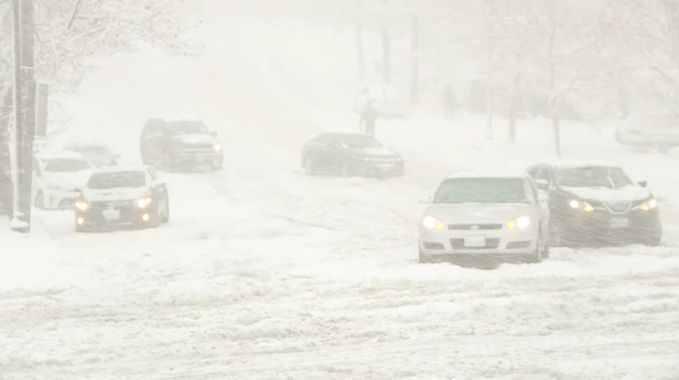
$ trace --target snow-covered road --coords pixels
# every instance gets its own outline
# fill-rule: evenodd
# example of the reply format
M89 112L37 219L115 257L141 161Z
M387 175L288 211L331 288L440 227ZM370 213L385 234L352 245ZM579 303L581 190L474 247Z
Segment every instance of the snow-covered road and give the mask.
M292 378L583 379L676 379L679 372L679 249L669 244L654 249L638 246L601 249L554 249L551 259L539 265L504 265L492 272L446 265L416 265L415 228L422 207L417 201L437 178L427 164L435 158L407 151L412 139L397 142L409 163L409 174L403 179L383 180L306 177L298 167L297 152L263 143L232 144L227 162L236 162L249 154L260 159L248 166L233 165L223 173L167 175L173 203L172 224L153 230L75 235L70 213L37 213L37 219L43 233L30 238L1 236L14 251L4 255L0 286L0 372L3 378L136 378L153 379ZM470 163L492 162L504 152L484 149ZM385 139L408 133L395 123ZM435 134L416 141L449 145ZM670 226L678 223L669 213L664 222Z

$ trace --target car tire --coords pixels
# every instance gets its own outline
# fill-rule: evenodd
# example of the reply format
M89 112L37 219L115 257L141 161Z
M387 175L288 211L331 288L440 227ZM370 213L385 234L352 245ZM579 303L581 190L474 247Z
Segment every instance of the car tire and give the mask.
M38 209L43 210L45 209L44 198L42 191L39 191L34 201L34 207Z
M164 225L165 224L169 223L170 217L170 210L169 199L166 195L165 200L165 211L161 219L161 221Z
M538 239L536 243L536 247L534 253L528 257L527 262L533 264L542 262L543 258L542 239L541 232L538 236Z
M305 174L312 176L316 175L317 171L314 163L310 156L306 156L303 160L303 165L302 165L305 172Z
M340 175L343 177L351 177L352 175L349 163L346 161L342 161L342 163L340 169Z
M418 263L423 264L431 263L433 262L430 256L427 255L422 252L421 248L419 248L418 251Z

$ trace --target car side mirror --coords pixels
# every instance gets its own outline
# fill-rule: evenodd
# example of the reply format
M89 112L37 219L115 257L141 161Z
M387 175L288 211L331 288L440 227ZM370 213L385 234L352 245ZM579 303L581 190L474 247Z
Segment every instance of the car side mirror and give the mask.
M534 182L537 188L544 191L548 191L550 188L550 183L548 180L542 179L536 179Z
M422 198L421 198L419 203L424 204L432 204L433 202L433 196L429 195L426 196Z
M642 187L645 188L648 186L648 182L646 181L641 181L637 183Z

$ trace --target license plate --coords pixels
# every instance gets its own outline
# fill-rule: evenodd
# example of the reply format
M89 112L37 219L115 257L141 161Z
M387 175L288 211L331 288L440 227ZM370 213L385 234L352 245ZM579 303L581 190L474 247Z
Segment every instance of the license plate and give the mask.
M625 218L615 218L611 219L610 224L611 228L625 228L629 227L629 219Z
M472 248L482 248L486 246L486 238L483 236L468 236L464 238L464 243L465 247Z
M102 213L103 217L108 221L116 221L120 219L120 210L110 209L108 210L104 210Z

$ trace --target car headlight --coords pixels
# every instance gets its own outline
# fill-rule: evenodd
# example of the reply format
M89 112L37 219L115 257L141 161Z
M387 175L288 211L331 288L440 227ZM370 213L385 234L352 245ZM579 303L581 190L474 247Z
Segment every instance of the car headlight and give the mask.
M446 226L445 223L444 223L433 217L429 216L426 217L422 219L422 225L425 229L432 230L445 230Z
M90 208L89 204L86 199L82 198L80 198L76 200L75 204L75 208L80 211L86 211Z
M531 220L529 216L520 216L518 217L513 219L508 222L507 222L506 226L508 230L521 230L525 229L530 226L531 222Z
M656 208L657 208L658 204L657 200L655 198L651 198L643 204L642 203L641 209L645 211L650 211Z
M589 203L584 201L579 201L574 199L569 201L569 206L574 209L582 209L584 212L589 213L593 211L594 211L594 207L590 204Z
M152 202L152 198L148 197L143 197L145 198L141 198L135 201L135 205L138 207L143 209L148 207Z
M222 145L220 144L215 144L213 147L216 152L221 152L222 150Z

